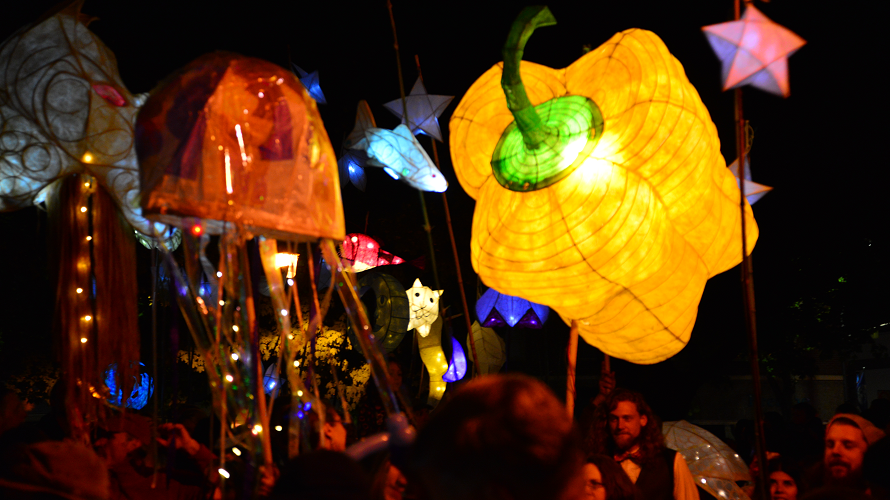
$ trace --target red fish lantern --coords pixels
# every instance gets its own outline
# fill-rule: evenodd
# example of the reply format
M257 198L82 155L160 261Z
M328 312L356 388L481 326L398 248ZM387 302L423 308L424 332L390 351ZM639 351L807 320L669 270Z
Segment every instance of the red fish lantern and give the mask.
M386 265L394 265L403 263L405 260L384 250L381 250L378 242L372 238L366 235L358 233L351 233L346 236L342 243L342 255L343 259L349 261L355 271L359 272L379 266Z

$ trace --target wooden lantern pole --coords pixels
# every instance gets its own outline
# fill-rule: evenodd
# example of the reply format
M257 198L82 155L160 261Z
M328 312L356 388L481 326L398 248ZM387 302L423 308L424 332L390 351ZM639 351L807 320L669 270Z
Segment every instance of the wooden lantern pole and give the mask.
M755 444L759 469L759 486L761 498L767 498L767 477L766 446L763 425L762 393L757 342L756 313L752 270L750 257L747 251L746 218L745 173L746 150L747 146L746 125L743 114L742 88L735 88L734 96L736 144L739 164L738 171L738 181L740 193L739 203L741 219L741 238L742 246L741 281L743 294L744 318L748 341L750 365L754 393L755 433ZM734 18L738 21L741 17L740 0L734 0ZM745 0L746 5L751 1Z
M577 320L572 320L567 349L567 374L566 397L566 409L569 417L574 419L574 413L576 390L575 384L576 378L576 367L578 343L578 333L579 329Z
M452 249L462 306L468 335L467 340L470 347L473 360L473 372L474 376L478 374L478 362L475 342L472 333L472 322L463 282L458 252L452 224L446 192L441 192L442 196L448 230ZM434 164L440 169L436 140L431 137ZM419 79L423 82L423 78L418 54L415 57Z
M397 63L398 80L403 112L402 114L403 120L407 122L408 118L406 95L404 84L396 26L393 13L391 1L387 0L387 5L393 33L394 47L396 53ZM418 190L424 222L424 229L427 234L431 264L436 289L441 289L437 269L433 240L431 233L431 227L425 202L424 194L422 190Z

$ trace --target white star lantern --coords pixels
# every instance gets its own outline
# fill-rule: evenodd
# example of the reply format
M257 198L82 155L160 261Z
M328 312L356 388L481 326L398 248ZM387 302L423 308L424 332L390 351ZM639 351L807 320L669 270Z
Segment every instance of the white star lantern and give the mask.
M401 99L397 99L384 104L386 108L402 120L406 124L413 134L423 133L432 137L441 142L443 141L438 121L439 117L452 100L454 96L429 95L419 77L409 95L405 97L405 106L407 110L407 118L403 116L404 112L403 104Z

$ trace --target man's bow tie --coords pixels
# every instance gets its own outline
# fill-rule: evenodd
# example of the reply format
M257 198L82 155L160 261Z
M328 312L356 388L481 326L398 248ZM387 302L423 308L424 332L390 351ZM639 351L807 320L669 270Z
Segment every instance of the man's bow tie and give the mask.
M637 450L627 452L622 454L618 454L614 456L614 460L618 463L622 462L629 459L636 463L640 463L641 455L638 448Z

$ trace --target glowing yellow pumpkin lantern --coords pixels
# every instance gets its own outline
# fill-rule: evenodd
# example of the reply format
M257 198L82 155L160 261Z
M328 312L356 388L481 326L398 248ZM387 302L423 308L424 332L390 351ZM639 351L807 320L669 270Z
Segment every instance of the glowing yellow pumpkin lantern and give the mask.
M472 265L487 286L552 307L567 321L578 320L580 336L607 354L637 363L655 363L678 353L689 340L705 281L741 261L739 189L720 152L716 127L681 66L654 33L636 29L624 31L562 70L521 61L525 41L536 27L556 24L547 7L529 7L519 15L504 49L505 60L484 73L461 100L450 122L451 157L461 186L477 201L471 240ZM758 235L752 212L747 206L749 253Z

